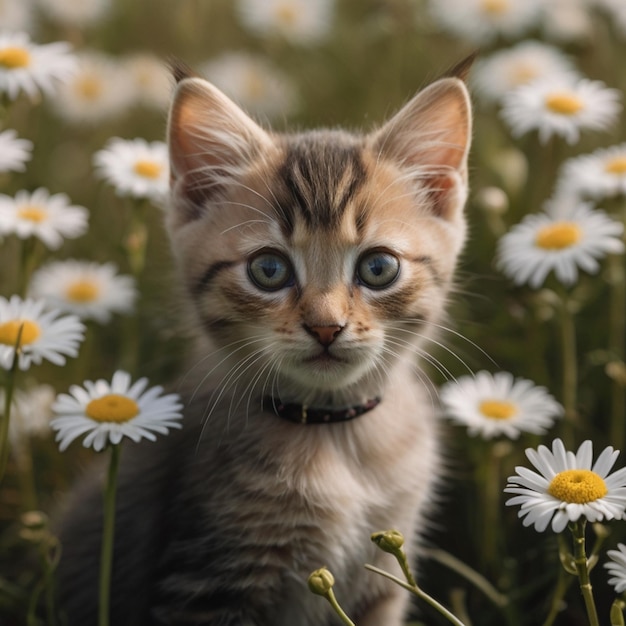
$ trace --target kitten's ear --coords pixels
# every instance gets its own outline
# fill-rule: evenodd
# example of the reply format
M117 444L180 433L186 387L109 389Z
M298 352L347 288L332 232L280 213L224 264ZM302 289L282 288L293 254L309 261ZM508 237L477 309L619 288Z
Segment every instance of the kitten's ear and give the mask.
M432 211L438 216L452 221L462 209L467 193L467 161L471 140L471 104L466 85L459 78L447 77L434 83L419 93L379 130L373 136L373 149L381 156L392 160L414 174L415 181L421 188L425 188L432 203Z
M183 210L185 219L193 219L199 217L205 204L222 191L223 187L244 171L258 152L272 144L270 136L234 103L215 87L205 80L197 76L181 75L174 94L168 121L168 140L173 201L177 210Z

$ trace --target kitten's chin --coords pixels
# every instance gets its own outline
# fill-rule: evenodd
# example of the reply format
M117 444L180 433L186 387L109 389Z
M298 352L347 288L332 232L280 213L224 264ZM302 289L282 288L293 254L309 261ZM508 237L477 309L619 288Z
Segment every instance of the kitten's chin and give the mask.
M375 358L346 359L323 353L296 362L284 363L280 373L282 381L281 390L286 391L292 400L309 402L311 398L331 396L339 402L352 403L352 397L356 396L358 400L368 397L378 395L384 376L380 373L376 374Z

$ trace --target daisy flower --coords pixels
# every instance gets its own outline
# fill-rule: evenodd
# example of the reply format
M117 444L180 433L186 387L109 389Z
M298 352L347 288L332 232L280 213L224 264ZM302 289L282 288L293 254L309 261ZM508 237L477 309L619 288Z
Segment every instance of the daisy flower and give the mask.
M53 101L56 113L71 124L94 124L112 119L123 114L131 103L135 93L133 81L124 66L111 57L94 51L87 51L78 55L78 68L72 79L59 89Z
M248 111L259 116L274 118L286 115L292 112L296 103L296 93L293 85L287 76L263 60L244 53L227 53L206 64L200 69L206 77L220 89Z
M111 0L81 0L79 3L74 0L39 0L38 3L42 10L54 21L70 26L83 27L95 24L100 21L110 12L111 6Z
M541 25L542 30L547 39L562 43L575 42L590 42L593 35L594 27L588 0L551 0L544 4Z
M122 62L135 86L135 98L139 103L162 111L167 108L172 91L172 79L171 74L163 61L153 55L145 53L137 53L124 58Z
M509 372L499 372L493 375L485 371L480 371L473 377L465 376L443 386L440 395L441 402L446 416L456 423L466 426L470 435L480 435L487 440L502 435L516 440L522 431L541 435L553 425L554 420L563 414L563 407L542 387L535 386L531 381L519 378L515 379Z
M78 353L78 347L84 336L85 327L75 315L63 315L59 310L45 310L46 303L42 300L22 299L14 295L8 300L0 295L0 367L8 370L12 367L19 335L18 366L21 370L26 370L33 364L39 365L44 359L58 365L63 365L66 361L65 356L75 357Z
M52 94L59 84L70 79L76 69L76 58L70 53L71 47L67 42L59 42L41 45L33 44L25 32L0 32L0 93L5 93L10 100L14 100L21 92L25 92L32 100L36 99L41 92Z
M117 138L111 138L105 148L95 154L93 159L97 175L113 185L119 195L126 195L136 198L148 198L159 201L165 198L169 188L169 165L167 147L165 143L156 141L150 143L140 138L129 140Z
M501 114L514 136L520 136L532 130L538 130L540 142L544 143L553 135L563 136L568 143L573 144L579 140L581 130L606 130L616 119L621 109L619 90L607 88L602 82L578 78L575 74L563 74L559 76L550 76L519 87L504 96Z
M488 102L498 102L509 92L518 87L539 79L574 71L574 67L570 59L557 48L537 41L524 41L508 49L499 51L484 59L477 62L471 76L477 92Z
M624 245L621 239L623 224L607 216L603 211L592 209L590 204L579 202L571 206L555 205L547 212L529 215L500 239L497 252L497 265L517 286L527 283L534 288L540 287L550 272L554 271L556 278L565 285L572 285L577 281L579 268L588 273L596 273L599 268L598 259L608 254L615 254L624 252Z
M25 171L25 161L30 160L33 147L33 143L29 140L18 138L16 131L11 128L0 133L0 173L11 171Z
M610 473L619 453L611 447L605 448L596 461L592 465L592 442L588 440L582 443L575 454L566 450L561 439L554 439L551 450L542 444L537 450L526 449L526 456L538 472L522 467L516 467L517 475L509 477L505 492L517 494L505 503L510 506L520 505L519 517L523 518L523 526L533 525L538 532L543 532L551 522L552 530L557 533L563 531L569 522L576 522L582 517L591 522L623 518L626 505L626 468Z
M568 159L561 167L557 184L557 193L586 198L600 199L620 195L626 195L626 143L619 145L597 150L590 154Z
M102 450L110 443L116 446L125 436L137 443L144 438L154 441L157 434L167 434L169 428L181 428L182 406L178 394L161 395L164 388L157 386L148 389L148 380L144 377L131 384L131 376L123 371L116 371L110 383L101 379L94 382L86 381L83 387L76 385L71 386L68 394L60 394L52 407L56 416L51 423L51 428L56 431L56 439L59 443L59 448L62 452L76 439L84 435L83 447L93 447L97 452Z
M63 311L73 313L84 319L93 319L101 323L106 323L110 320L112 313L131 313L137 295L133 277L117 275L117 267L110 263L102 264L73 260L52 262L37 270L33 275L30 282L30 293L31 297L45 299L50 305Z
M47 435L50 430L50 420L52 416L52 404L56 395L53 387L46 384L40 384L27 389L19 389L14 391L9 428L9 436L14 446L26 437L39 437ZM5 399L4 393L0 390L0 413L4 410Z
M14 198L0 194L0 234L13 234L22 239L37 237L50 249L58 249L63 242L63 238L75 238L84 234L88 227L88 211L83 207L70 205L68 197L62 193L50 195L49 191L43 188L39 188L33 192L23 191L18 192Z
M430 0L429 6L431 14L435 22L443 29L458 37L476 44L484 44L493 41L499 37L512 38L520 35L535 26L540 20L542 13L542 2L538 0Z
M0 3L0 22L3 31L12 32L20 31L31 32L34 24L34 3L21 0L2 0Z
M612 577L608 579L609 584L613 586L617 594L622 594L626 589L626 544L618 543L617 550L607 550L607 556L611 559L610 562L604 564L604 566Z
M313 2L309 0L238 0L237 7L242 24L252 32L264 36L279 35L294 43L310 43L321 40L329 33L334 11L334 0L317 0Z

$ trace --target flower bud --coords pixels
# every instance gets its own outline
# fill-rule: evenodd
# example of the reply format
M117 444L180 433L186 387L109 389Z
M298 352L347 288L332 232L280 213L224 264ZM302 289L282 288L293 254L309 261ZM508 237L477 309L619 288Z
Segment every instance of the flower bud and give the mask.
M482 210L488 213L492 213L498 215L503 215L509 210L509 199L506 193L501 188L493 186L490 186L480 189L475 196L475 202Z
M21 515L21 520L22 526L19 532L20 537L25 541L35 544L43 543L42 542L49 537L48 526L48 519L44 512L38 511L29 511Z
M322 567L311 573L308 579L308 584L310 591L318 595L326 596L333 586L335 582L334 577L330 571L326 567Z
M371 534L371 539L382 551L395 554L400 550L404 543L404 537L398 530L389 530L387 531L382 531Z

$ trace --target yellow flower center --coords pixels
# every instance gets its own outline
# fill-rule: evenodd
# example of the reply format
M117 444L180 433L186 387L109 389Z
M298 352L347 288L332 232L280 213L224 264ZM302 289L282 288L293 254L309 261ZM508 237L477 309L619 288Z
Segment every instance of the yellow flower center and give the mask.
M612 174L621 175L626 174L626 155L621 155L611 159L606 162L605 167L605 172Z
M575 469L573 470L566 470L559 473L553 478L547 490L550 495L564 502L581 504L591 502L599 499L605 496L608 492L605 482L599 475L590 470Z
M125 396L118 394L109 394L90 401L87 405L85 411L87 416L92 419L99 422L108 422L123 423L128 421L137 416L139 412L139 408L136 402Z
M488 14L495 15L499 15L503 14L507 12L509 8L509 0L483 0L481 4L483 11Z
M559 250L567 248L575 244L581 239L582 233L581 229L577 224L569 222L558 222L543 227L536 233L535 243L538 247L549 250Z
M81 76L74 82L74 87L79 96L88 101L95 101L101 96L103 89L102 83L98 78L90 76Z
M288 3L282 3L277 7L275 11L275 15L279 23L283 24L285 26L289 26L293 25L296 20L297 16L297 12L294 6Z
M545 99L545 106L551 111L555 113L567 116L575 115L577 113L584 107L583 101L574 94L567 92L554 92L554 93L547 95Z
M496 400L487 400L480 403L479 408L480 412L487 418L499 420L505 420L514 416L517 412L517 408L515 404L509 402Z
M17 216L21 219L33 222L38 223L42 222L46 220L48 216L47 212L42 208L37 206L31 205L24 205L26 206L19 207L17 212Z
M0 344L16 347L16 345L19 347L34 342L40 336L41 332L39 325L32 321L28 320L11 320L0 325ZM19 345L18 344L18 335L20 336ZM21 327L21 336L20 334Z
M75 302L84 303L91 302L97 299L100 291L99 286L92 281L83 279L84 280L78 280L69 285L66 291L66 297L70 300Z
M10 70L28 67L30 63L31 56L28 50L20 47L6 47L0 51L0 66Z
M136 174L143 177L153 179L158 179L161 174L163 168L162 168L161 164L148 160L138 160L134 165L133 169Z

